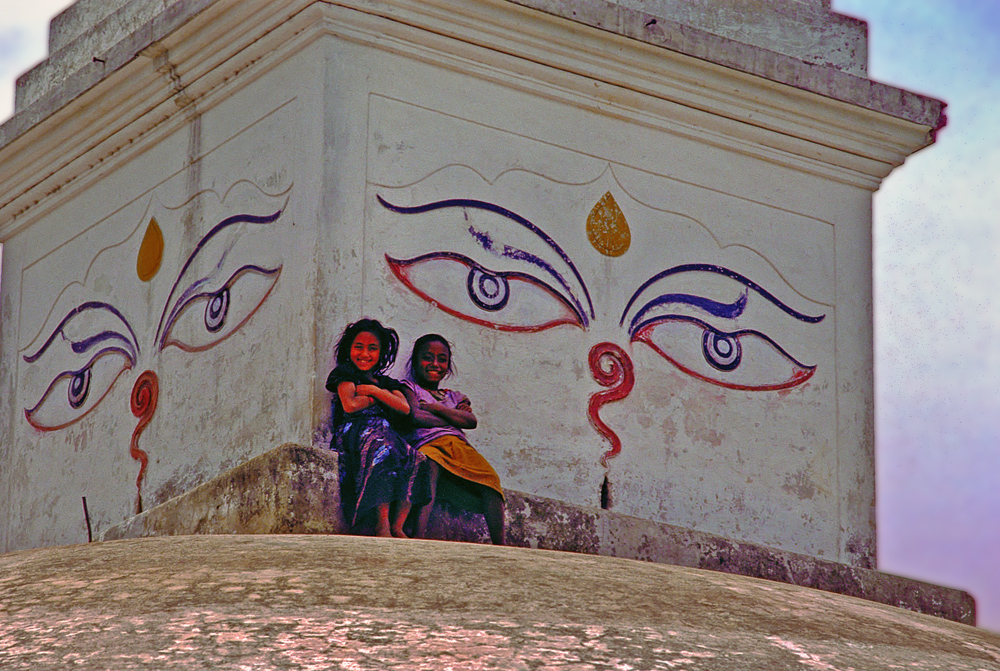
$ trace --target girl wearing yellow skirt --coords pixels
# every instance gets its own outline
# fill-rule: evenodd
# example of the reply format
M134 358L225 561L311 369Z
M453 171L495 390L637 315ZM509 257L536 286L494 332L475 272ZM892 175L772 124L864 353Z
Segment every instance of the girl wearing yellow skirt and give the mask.
M451 480L458 479L458 484L478 495L486 521L492 543L498 545L504 544L504 499L499 477L483 456L468 443L463 429L473 429L478 425L468 397L458 391L441 388L440 384L452 371L450 345L444 337L436 334L428 334L418 338L414 345L410 363L409 379L402 380L406 386L404 393L410 406L414 429L408 437L410 444L429 459L431 501L421 509L417 523L417 537L425 537L430 514L442 477ZM447 474L442 476L442 468Z

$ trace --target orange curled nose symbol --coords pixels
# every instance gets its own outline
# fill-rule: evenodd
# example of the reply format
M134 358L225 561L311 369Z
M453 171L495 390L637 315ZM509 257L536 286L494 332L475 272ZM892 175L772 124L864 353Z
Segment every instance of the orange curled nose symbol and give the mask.
M588 406L588 413L591 424L603 436L611 442L611 449L602 456L601 462L606 468L608 459L617 455L621 449L621 441L617 435L599 416L599 410L605 404L624 399L631 391L634 385L634 367L628 354L621 347L605 341L592 347L589 353L589 364L594 380L604 387L610 387L605 391L597 392L591 396Z
M147 370L141 374L134 384L130 401L131 413L140 420L133 432L130 445L130 454L133 459L140 461L141 466L136 482L137 489L141 489L141 485L148 463L148 455L138 447L138 439L141 433L151 420L156 408L158 395L158 378L154 372ZM141 513L141 498L139 498L137 507Z

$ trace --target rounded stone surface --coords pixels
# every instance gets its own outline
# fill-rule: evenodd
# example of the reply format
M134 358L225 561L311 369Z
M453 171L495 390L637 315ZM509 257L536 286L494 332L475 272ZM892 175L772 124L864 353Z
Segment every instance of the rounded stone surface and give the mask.
M733 575L621 559L529 549L401 539L286 535L161 537L24 551L0 556L0 668L149 669L200 668L239 669L769 669L938 669L961 670L1000 669L1000 636L965 625L831 593Z

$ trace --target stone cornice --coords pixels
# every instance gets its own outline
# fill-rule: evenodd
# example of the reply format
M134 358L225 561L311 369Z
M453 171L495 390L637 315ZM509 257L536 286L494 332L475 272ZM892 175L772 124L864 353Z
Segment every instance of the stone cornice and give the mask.
M945 125L944 105L942 101L849 73L835 67L809 63L759 47L745 44L643 12L636 11L604 0L587 0L588 11L578 11L577 3L567 3L550 0L506 0L513 3L534 9L749 74L905 120L937 130Z
M177 4L105 52L58 87L22 110L0 128L0 161L4 174L0 194L0 241L8 238L27 223L22 216L52 194L70 187L83 188L96 167L108 165L186 118L191 106L209 104L206 99L232 81L239 72L251 79L325 33L391 51L541 95L665 130L870 189L907 156L932 141L932 126L827 97L801 88L555 16L506 0L364 0L349 2L302 0L187 0Z
M495 67L500 63L484 59L483 47L518 59L521 64L508 63L509 71L538 79L592 99L595 107L621 106L624 114L655 123L672 122L680 133L683 126L706 141L741 151L741 144L753 153L761 145L797 156L814 166L795 165L800 169L825 172L824 163L857 174L839 179L876 189L880 180L912 153L932 143L932 127L859 106L620 36L555 17L546 23L537 12L506 0L491 0L473 5L460 0L333 3L375 14L452 40L446 45L429 37L419 40L423 46L434 46L451 57ZM575 75L613 85L613 89L595 90L592 84L567 75ZM386 37L404 34L384 28ZM525 62L544 67L531 68ZM719 134L714 142L709 136Z
M69 78L66 83L17 114L0 129L0 166L0 241L5 240L29 223L22 218L29 211L42 206L50 195L70 189L85 188L108 167L184 122L204 98L247 68L266 60L271 65L287 57L287 51L302 48L302 35L309 25L320 26L318 10L323 4L308 0L278 3L267 0L192 0L179 4L176 16L169 11L103 54L105 73L97 73L89 66ZM312 6L318 8L310 14L302 11ZM313 30L314 39L323 33Z

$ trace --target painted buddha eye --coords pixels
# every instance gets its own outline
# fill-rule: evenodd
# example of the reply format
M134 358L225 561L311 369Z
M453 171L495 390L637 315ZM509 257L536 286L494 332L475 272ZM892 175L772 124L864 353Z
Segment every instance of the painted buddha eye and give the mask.
M510 271L493 271L460 254L448 252L435 252L410 259L398 260L386 255L386 260L393 273L410 291L448 314L473 323L503 331L536 332L564 324L583 325L583 321L570 302L552 287L535 276L526 273Z
M257 310L267 298L277 281L281 268L265 269L254 266L244 266L234 273L224 285L217 290L183 295L166 326L162 349L172 344L185 351L202 351L208 349L237 331Z
M210 333L215 333L223 328L229 308L230 292L228 287L224 287L207 302L204 319L206 328Z
M78 409L84 404L90 390L91 368L89 367L75 374L70 380L68 387L68 401L71 408Z
M800 385L813 375L816 366L807 366L797 361L765 334L751 330L742 330L726 333L697 318L679 315L669 315L648 320L637 327L632 338L633 342L643 342L686 374L704 381L731 389L758 391L786 389Z
M502 276L487 272L477 266L469 272L467 286L469 297L481 309L489 311L500 311L507 305L510 295L510 287L508 281Z
M719 323L735 323L739 320L748 320L769 329L787 328L789 324L819 324L826 315L810 315L792 308L756 282L730 269L712 264L696 263L676 266L661 271L644 282L629 300L619 323L624 325L626 317L632 315L628 328L632 342L643 342L686 374L701 380L732 389L759 391L787 389L802 384L812 376L817 367L800 363L767 334L754 329L741 329L728 332L688 313L692 311L709 316ZM658 291L631 311L645 291L659 283ZM721 302L710 297L714 294L733 296L733 288L740 291L732 302ZM676 286L682 291L669 291Z
M133 365L131 357L124 349L109 348L98 352L82 369L63 372L56 376L35 406L24 411L27 421L37 429L45 431L64 428L78 421L96 407L110 391L117 379Z
M721 333L714 330L705 330L702 346L705 358L710 365L718 370L727 372L735 370L741 364L742 350L739 338L731 335Z

